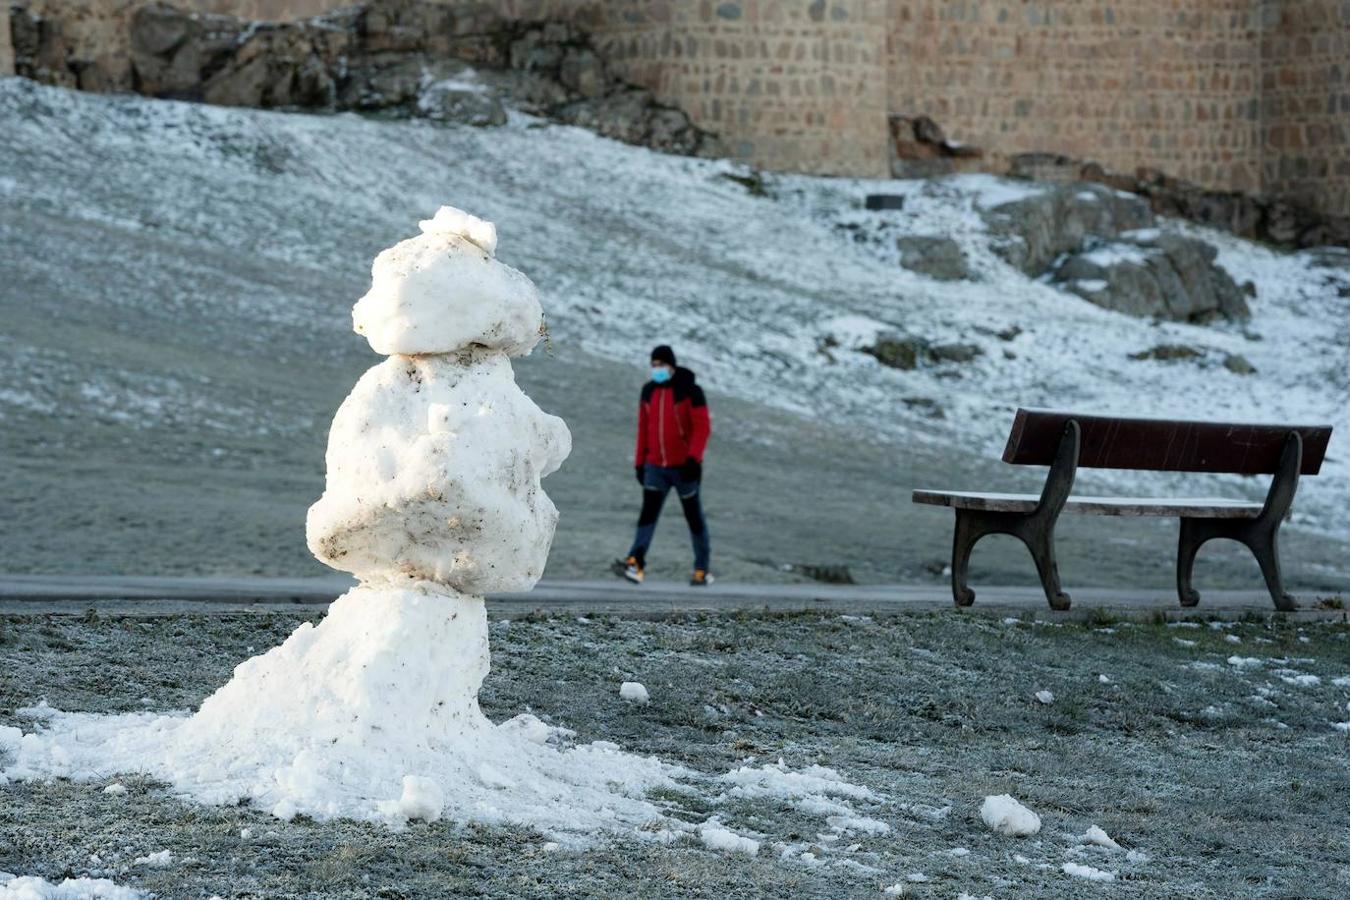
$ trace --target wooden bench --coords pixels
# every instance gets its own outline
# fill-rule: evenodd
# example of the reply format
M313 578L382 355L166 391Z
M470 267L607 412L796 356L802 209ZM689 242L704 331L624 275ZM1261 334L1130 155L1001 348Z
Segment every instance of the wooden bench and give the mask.
M1190 581L1198 547L1214 538L1240 541L1253 551L1276 607L1285 611L1296 609L1294 599L1283 591L1278 551L1278 530L1290 511L1300 475L1318 474L1333 429L1328 426L1255 425L1092 416L1055 411L1018 409L1002 459L1009 464L1050 466L1040 495L951 491L914 490L913 502L954 508L956 515L952 565L952 589L956 606L971 606L976 595L967 585L969 557L976 542L988 534L1010 534L1028 546L1051 608L1067 611L1071 599L1061 588L1054 552L1054 529L1061 512L1109 516L1159 516L1180 518L1177 585L1181 606L1194 607L1200 600ZM1078 467L1205 473L1270 474L1274 476L1264 502L1214 498L1155 498L1070 496Z

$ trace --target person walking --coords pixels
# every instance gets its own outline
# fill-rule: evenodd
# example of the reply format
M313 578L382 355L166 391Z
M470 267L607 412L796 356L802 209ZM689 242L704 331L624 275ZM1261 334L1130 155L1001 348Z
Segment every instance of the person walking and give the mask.
M690 370L678 366L672 348L662 344L651 351L651 379L642 388L639 406L635 458L635 476L644 493L634 541L627 557L614 561L613 572L638 585L643 581L647 554L665 498L672 488L678 494L690 532L694 555L694 570L689 584L704 587L714 580L709 572L710 539L700 497L704 452L711 434L711 420L704 393Z

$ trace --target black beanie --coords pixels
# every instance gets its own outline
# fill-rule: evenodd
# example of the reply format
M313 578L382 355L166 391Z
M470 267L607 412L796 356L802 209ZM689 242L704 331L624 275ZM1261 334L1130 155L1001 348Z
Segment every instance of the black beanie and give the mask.
M677 364L675 355L672 349L666 345L660 345L651 350L650 359L670 365L675 368Z

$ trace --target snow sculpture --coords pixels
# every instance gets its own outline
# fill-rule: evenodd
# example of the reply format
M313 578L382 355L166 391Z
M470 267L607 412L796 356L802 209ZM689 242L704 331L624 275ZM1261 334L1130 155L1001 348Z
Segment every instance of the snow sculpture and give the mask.
M542 313L536 290L527 277L495 259L495 226L446 206L414 236L377 256L371 289L353 308L354 329L390 358L368 370L341 405L330 430L326 490L307 515L307 544L323 563L355 574L362 583L336 601L318 627L303 625L279 647L245 662L179 731L180 751L228 746L258 769L249 793L283 819L301 810L322 815L350 814L352 801L384 819L437 818L446 799L443 784L496 788L536 767L478 709L477 694L490 665L484 592L529 590L541 575L559 514L540 487L540 479L557 469L570 450L570 435L561 419L544 413L515 385L509 357L528 353L541 336Z
M329 436L326 493L308 512L308 546L320 560L370 583L429 581L469 595L530 589L541 575L557 520L556 509L540 488L540 479L557 469L570 450L570 436L562 420L544 413L515 385L508 356L526 355L541 337L542 311L534 285L521 273L495 259L495 226L446 206L433 219L421 222L423 233L379 254L372 268L373 287L353 308L354 326L378 353L396 354L367 372L338 410Z

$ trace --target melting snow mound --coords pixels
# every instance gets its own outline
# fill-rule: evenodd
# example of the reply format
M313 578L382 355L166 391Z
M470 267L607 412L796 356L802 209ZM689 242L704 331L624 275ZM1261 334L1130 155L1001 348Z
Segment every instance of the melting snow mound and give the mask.
M95 780L110 771L139 772L165 780L186 797L212 805L246 800L287 820L300 813L316 818L348 817L399 826L410 819L433 820L445 813L459 820L530 825L571 840L597 830L629 830L662 817L643 797L648 789L671 785L682 770L600 744L559 749L525 737L517 719L497 727L480 712L476 694L489 665L486 615L482 599L451 595L437 585L422 584L406 589L357 587L337 600L319 625L302 624L283 644L236 667L233 679L207 700L195 716L138 714L115 716L51 712L46 729L24 737L6 774L18 778L66 777Z

